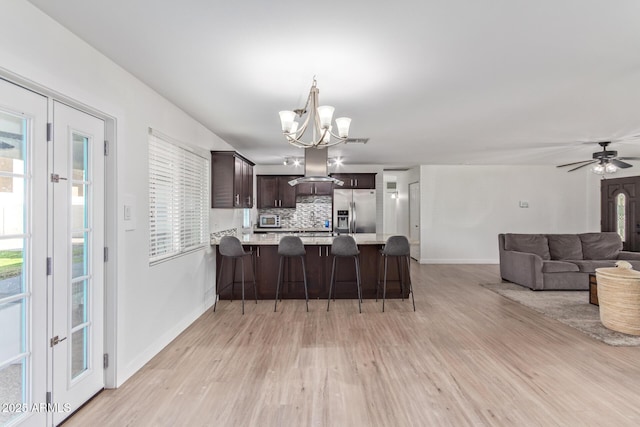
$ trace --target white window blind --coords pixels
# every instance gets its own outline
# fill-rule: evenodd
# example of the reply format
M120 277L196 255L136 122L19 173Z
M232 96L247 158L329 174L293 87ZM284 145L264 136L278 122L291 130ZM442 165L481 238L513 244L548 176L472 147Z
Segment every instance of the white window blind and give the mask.
M189 150L167 137L150 128L149 133L149 214L150 234L149 257L151 264L202 247L208 240L206 235L208 227L208 200L209 160Z

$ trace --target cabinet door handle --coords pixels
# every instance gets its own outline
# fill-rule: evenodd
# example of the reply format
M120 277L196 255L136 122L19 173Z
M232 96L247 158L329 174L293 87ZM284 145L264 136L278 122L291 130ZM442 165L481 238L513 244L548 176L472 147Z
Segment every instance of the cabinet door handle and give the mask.
M320 246L318 246L319 252L319 256L322 257L322 250L321 252L322 247Z
M355 179L355 185L357 188L358 184L358 179Z
M239 194L236 194L235 197L235 203L237 207L240 203L239 198Z

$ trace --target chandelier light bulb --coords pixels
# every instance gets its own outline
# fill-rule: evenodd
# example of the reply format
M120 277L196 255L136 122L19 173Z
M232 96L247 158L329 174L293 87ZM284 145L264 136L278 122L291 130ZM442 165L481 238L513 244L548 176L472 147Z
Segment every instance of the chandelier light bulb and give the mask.
M614 173L617 171L617 167L613 164L611 163L607 163L605 167L605 172L608 173Z
M291 111L280 111L279 113L281 121L282 131L286 133L290 133L294 122L295 116L295 112Z
M337 166L341 166L342 164L342 159L340 157L336 157L338 158L335 158L335 165Z
M321 129L326 129L330 127L332 121L333 115L335 108L332 106L319 106L317 109L320 122Z
M289 131L289 135L290 134L295 137L295 135L298 129L298 122L294 120L292 123L291 127Z
M294 166L298 167L299 165L300 167L300 163L299 159L294 159Z
M605 166L599 163L597 165L593 166L592 171L593 173L601 175L605 173Z
M336 124L338 128L338 133L339 137L343 138L347 138L348 136L351 120L350 118L346 117L340 117L335 120Z

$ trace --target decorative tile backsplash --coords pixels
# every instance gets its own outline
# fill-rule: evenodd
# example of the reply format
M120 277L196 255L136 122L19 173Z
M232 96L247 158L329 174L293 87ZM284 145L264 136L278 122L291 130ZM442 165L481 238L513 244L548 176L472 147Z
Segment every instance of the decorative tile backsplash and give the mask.
M238 228L232 228L230 229L224 230L216 232L210 233L210 240L218 240L222 237L227 236L237 236L238 232Z
M296 201L296 208L282 208L258 209L258 215L263 214L276 214L280 215L281 227L286 228L320 228L324 227L325 220L331 220L332 216L332 196L299 196Z

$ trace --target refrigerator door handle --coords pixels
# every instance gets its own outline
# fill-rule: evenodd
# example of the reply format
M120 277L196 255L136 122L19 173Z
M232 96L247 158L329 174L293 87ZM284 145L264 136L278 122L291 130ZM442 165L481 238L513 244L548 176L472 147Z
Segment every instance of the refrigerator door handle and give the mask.
M352 233L356 233L356 228L357 214L356 203L354 202L352 202L352 212L353 216L352 227Z

